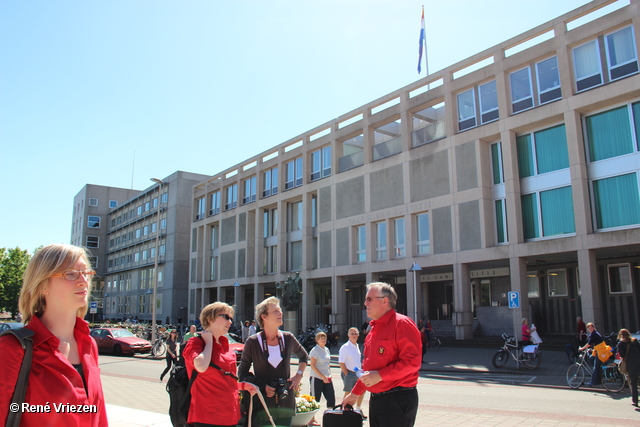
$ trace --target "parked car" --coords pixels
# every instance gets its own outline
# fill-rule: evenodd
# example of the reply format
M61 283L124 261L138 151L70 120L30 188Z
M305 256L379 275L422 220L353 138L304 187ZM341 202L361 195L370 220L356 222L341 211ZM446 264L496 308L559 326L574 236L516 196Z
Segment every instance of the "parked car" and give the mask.
M0 323L0 333L7 330L12 329L18 329L23 327L24 325L23 323L15 322L4 322Z
M102 352L112 353L116 355L121 355L125 354L132 355L136 353L149 353L152 347L151 343L144 339L138 337L126 329L118 328L98 328L91 331L91 335L97 343L98 350Z
M230 334L225 334L226 338L229 340L229 344L232 349L236 352L236 357L237 363L240 363L242 357L242 353L244 348L244 344L239 342Z

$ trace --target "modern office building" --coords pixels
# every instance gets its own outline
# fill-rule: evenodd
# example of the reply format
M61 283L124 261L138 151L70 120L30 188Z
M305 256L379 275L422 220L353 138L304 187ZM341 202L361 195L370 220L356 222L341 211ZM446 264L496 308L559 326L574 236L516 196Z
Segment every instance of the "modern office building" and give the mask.
M74 223L86 221L91 234L79 240L71 238L73 243L82 245L86 238L87 246L96 251L99 279L104 285L91 295L103 309L100 313L107 319L123 319L130 316L146 322L151 319L155 273L157 268L156 309L156 321L163 323L168 319L175 324L180 316L186 321L188 278L190 215L192 202L191 193L192 187L207 176L178 171L163 179L155 179L155 184L142 191L128 189L124 200L110 199L111 195L120 190L109 187L86 186L76 197L76 204L86 200L91 204L96 198L99 208L102 198L98 197L98 190L103 191L105 205L108 198L110 209L99 212L88 211L85 217L74 218ZM100 238L93 243L94 230L101 231ZM85 197L90 193L87 189L91 190L92 199Z
M195 318L203 305L219 299L235 305L238 320L253 318L253 305L277 291L276 284L299 272L302 282L301 302L297 317L297 328L327 322L342 332L367 320L363 308L366 283L379 280L393 284L399 293L398 310L418 319L426 316L450 323L458 340L471 337L474 323L479 334L494 335L514 330L524 316L535 323L541 334L574 334L576 317L595 322L600 330L639 329L640 237L640 80L638 69L640 1L634 0L599 18L593 14L612 1L597 0L386 95L214 175L194 186L190 257L189 318Z

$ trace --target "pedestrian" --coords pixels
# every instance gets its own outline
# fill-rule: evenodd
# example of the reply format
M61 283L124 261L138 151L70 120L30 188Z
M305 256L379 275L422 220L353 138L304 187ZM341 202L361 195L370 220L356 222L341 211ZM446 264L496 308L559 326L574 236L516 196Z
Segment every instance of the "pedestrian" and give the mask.
M310 375L310 394L314 396L318 404L323 394L327 402L327 408L333 408L335 405L335 393L330 368L331 355L329 350L326 346L327 340L327 336L325 332L318 332L315 337L317 345L309 352L311 370ZM308 425L318 426L320 425L314 418Z
M236 426L241 417L239 399L239 390L245 390L254 395L258 389L252 384L237 381L236 374L236 357L235 352L230 346L229 341L225 335L233 321L234 309L227 304L222 302L215 302L204 307L200 315L200 321L204 329L199 338L189 339L183 353L188 374L191 378L195 369L198 374L191 388L191 401L187 422L196 426ZM235 376L225 375L225 371Z
M529 327L529 323L527 318L522 318L521 335L521 345L523 346L530 345L531 343L531 333L537 329L534 327Z
M21 426L87 426L98 427L107 426L108 422L98 364L98 350L87 323L83 319L87 312L93 272L86 249L66 244L54 244L40 249L33 255L25 270L18 303L26 328L33 331L33 353L24 402L32 407L88 407L91 411L74 412L70 411L22 411ZM0 368L0 382L2 389L0 396L0 425L6 425L11 400L25 352L19 342L12 336L2 336L0 340L3 358Z
M370 427L414 427L418 406L418 395L417 391L418 373L421 363L420 334L413 320L395 311L397 295L393 287L387 283L375 282L367 285L365 304L367 315L371 320L371 330L365 341L363 367L364 373L358 380L349 395L343 400L343 404L353 406L360 394L367 390L371 392L369 422Z
M242 341L245 342L249 336L250 322L247 320L244 321L242 328Z
M358 378L355 371L362 371L361 362L361 352L358 346L357 342L359 335L358 328L353 327L348 330L348 341L342 345L339 351L339 358L338 360L341 371L341 377L343 381L343 390L344 392L343 401L353 388ZM368 419L361 409L362 402L366 392L359 395L354 409L361 412L364 419Z
M170 370L177 360L178 355L177 350L178 339L177 336L177 330L173 329L169 331L169 335L165 343L167 347L166 355L165 357L167 366L166 367L160 376L160 381L162 381L164 377Z
M258 304L255 309L255 316L259 326L264 330L258 334L251 335L246 341L238 371L238 375L241 381L247 381L257 385L261 390L272 417L277 426L291 426L292 418L295 414L295 393L300 383L307 365L308 355L306 351L290 332L278 330L283 324L283 312L280 306L280 300L275 297L270 297ZM253 406L252 426L256 427L271 426L270 421L259 400L254 399ZM293 353L299 358L298 370L294 376L290 377L290 363Z
M586 350L588 348L593 348L604 341L603 337L596 329L594 323L589 322L586 327L589 334L587 342L584 346L580 348L580 351ZM592 354L589 358L594 361L594 363L591 381L587 386L596 386L600 385L601 381L601 365L602 363L597 355L598 354Z
M626 366L632 397L632 405L638 407L638 381L640 374L640 344L636 338L631 337L630 332L626 329L621 329L618 334L618 341L619 339L618 350Z
M257 333L256 326L256 321L254 320L252 320L250 325L249 328L249 336L251 336Z
M585 323L583 322L581 317L577 317L576 320L577 324L576 333L576 338L579 346L580 345L584 345L587 341L587 332Z
M191 325L190 328L189 332L184 335L183 338L183 344L186 344L188 340L196 336L197 336L196 329L196 325Z

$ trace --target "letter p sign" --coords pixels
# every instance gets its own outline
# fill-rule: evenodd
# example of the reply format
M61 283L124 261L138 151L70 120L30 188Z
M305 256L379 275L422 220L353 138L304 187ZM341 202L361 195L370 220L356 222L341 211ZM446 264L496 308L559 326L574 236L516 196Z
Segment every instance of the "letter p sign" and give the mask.
M509 308L519 308L519 293L517 292L508 292L508 300Z

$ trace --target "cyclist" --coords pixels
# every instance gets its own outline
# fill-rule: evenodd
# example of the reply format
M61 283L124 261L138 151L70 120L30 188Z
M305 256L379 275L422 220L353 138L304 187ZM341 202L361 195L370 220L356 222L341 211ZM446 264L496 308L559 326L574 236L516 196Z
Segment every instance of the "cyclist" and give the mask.
M592 348L604 341L602 335L596 330L595 325L591 322L589 322L586 327L589 334L588 339L586 344L580 348L580 351L586 350L588 348ZM597 386L601 384L601 365L602 363L595 353L590 356L590 359L594 360L594 364L591 381L587 386Z
M531 333L537 329L534 327L529 328L529 323L527 318L523 318L522 320L521 337L521 344L523 347L527 345L531 344Z

